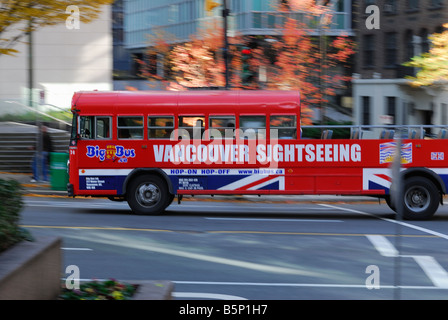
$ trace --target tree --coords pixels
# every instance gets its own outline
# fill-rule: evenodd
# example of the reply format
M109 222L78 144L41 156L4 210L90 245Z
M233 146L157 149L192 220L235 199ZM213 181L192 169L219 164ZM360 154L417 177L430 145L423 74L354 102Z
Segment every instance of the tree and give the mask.
M137 60L141 67L140 76L149 80L152 87L152 81L157 81L163 85L167 90L187 90L188 88L205 87L223 87L225 83L224 69L225 69L222 52L223 40L223 34L222 27L215 21L204 26L197 35L191 36L188 42L175 45L168 44L175 42L172 36L162 32L158 32L149 38L149 46L145 54L145 59ZM150 57L158 55L167 71L162 78L155 72L151 64ZM231 63L232 69L239 68L240 60L237 52L232 52L235 56ZM233 87L239 86L240 79L232 73L231 82ZM231 47L234 47L236 37L229 40Z
M168 88L169 84L171 71L170 68L171 53L172 47L169 42L175 42L174 36L162 30L156 30L153 34L148 36L148 48L145 53L146 58L140 59L135 59L139 66L139 76L149 80L149 85L152 87L156 87L161 84ZM163 68L163 72L157 71L160 66ZM134 87L132 90L136 90Z
M64 23L71 14L70 8L75 8L79 9L79 16L80 22L88 23L96 19L101 11L101 6L111 4L114 0L12 0L2 0L0 3L0 55L5 54L11 55L18 52L13 46L20 41L30 32L43 27Z
M417 68L419 69L415 77L408 76L407 79L411 80L411 85L417 87L433 85L446 85L448 82L448 24L443 24L446 30L440 33L434 34L429 37L432 43L430 51L414 57L408 62L404 63L405 66Z
M215 26L203 29L198 36L192 36L191 41L186 43L175 46L171 52L171 58L172 70L175 82L179 85L185 88L198 87L223 87L225 84L223 56L219 53L222 46L222 36L215 36L223 33L220 27Z
M354 52L354 42L345 36L337 37L327 44L324 53L319 44L319 37L311 36L309 31L323 23L328 26L332 16L332 11L329 5L335 1L293 0L285 1L277 10L285 24L277 26L280 35L270 37L266 40L264 36L236 36L229 38L231 89L257 89L264 88L272 90L300 90L302 94L302 124L310 124L313 114L311 107L328 102L327 96L336 95L336 88L343 88L350 77L345 75L345 67ZM167 87L168 89L183 90L193 87L224 87L224 66L221 49L223 45L222 29L216 22L186 43L176 45L167 51L166 42L161 46L162 50L153 47L148 50L152 53L164 51L171 71ZM290 17L290 11L301 11L306 19L302 23ZM259 82L260 70L267 73L267 83ZM142 77L159 80L154 74L142 72ZM148 70L148 62L141 61L144 70Z
M312 107L328 103L328 96L335 96L337 88L343 88L350 79L345 73L344 69L350 58L354 53L354 42L346 36L339 36L332 39L322 35L315 37L310 35L311 26L323 28L327 28L332 15L330 7L325 5L328 1L320 4L312 0L289 1L287 6L283 5L278 11L286 16L284 25L279 27L281 33L274 45L276 56L275 67L271 69L268 86L270 89L291 90L300 90L302 102L302 124L311 124L312 113ZM293 10L303 12L303 20L299 21L287 14Z

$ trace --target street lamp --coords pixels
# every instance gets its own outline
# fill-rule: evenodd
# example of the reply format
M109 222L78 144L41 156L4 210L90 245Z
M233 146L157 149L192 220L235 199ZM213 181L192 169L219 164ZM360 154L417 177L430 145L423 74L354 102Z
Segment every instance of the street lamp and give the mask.
M222 14L224 21L223 25L224 33L224 50L223 55L224 53L225 74L225 89L228 90L230 85L229 82L229 58L228 50L229 46L227 33L228 27L228 17L230 13L230 11L227 6L227 0L223 0L223 7Z

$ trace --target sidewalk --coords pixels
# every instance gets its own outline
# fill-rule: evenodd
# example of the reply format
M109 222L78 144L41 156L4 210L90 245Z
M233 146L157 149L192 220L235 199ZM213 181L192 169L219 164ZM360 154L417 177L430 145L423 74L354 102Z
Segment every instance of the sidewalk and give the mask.
M24 189L24 195L47 196L67 196L67 190L52 190L50 182L41 182L39 181L35 182L31 182L32 174L21 173L0 172L0 179L9 180L16 180L21 184Z
M320 195L264 195L260 196L256 195L216 195L212 197L208 195L204 195L202 196L195 196L193 198L186 196L183 201L205 199L203 200L224 201L236 201L259 202L282 202L286 203L297 202L373 202L378 203L377 199L373 197L359 196ZM67 190L52 190L50 182L31 182L32 174L19 173L0 172L0 179L8 180L11 179L16 180L24 187L24 195L29 196L67 197Z

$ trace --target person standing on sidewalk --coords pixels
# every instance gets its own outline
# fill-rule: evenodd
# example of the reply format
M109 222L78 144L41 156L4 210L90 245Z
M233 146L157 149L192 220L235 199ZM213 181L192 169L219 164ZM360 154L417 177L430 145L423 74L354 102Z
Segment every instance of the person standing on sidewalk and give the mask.
M44 181L49 181L48 173L49 157L50 153L53 152L53 146L51 138L49 134L46 126L41 126L41 131L42 151L40 157L37 149L33 159L33 167L32 165L33 173L33 177L31 182L41 181L40 177ZM39 175L42 174L42 177Z

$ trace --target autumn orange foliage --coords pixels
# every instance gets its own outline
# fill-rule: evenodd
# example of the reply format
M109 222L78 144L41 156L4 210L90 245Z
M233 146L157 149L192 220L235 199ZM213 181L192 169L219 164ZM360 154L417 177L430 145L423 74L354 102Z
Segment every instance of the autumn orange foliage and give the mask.
M320 46L319 37L310 35L311 28L304 22L298 21L287 14L289 10L304 11L309 21L318 17L327 19L331 18L331 12L323 5L318 5L312 0L289 1L290 6L277 8L278 14L283 15L284 24L278 27L279 35L265 41L267 37L261 41L262 45L257 45L251 48L251 57L248 61L250 69L256 76L261 69L266 70L267 82L262 84L255 76L255 81L243 85L241 79L242 64L241 57L242 46L248 45L248 38L241 36L229 37L231 89L300 90L302 99L302 124L310 124L313 115L312 108L328 102L328 97L336 94L336 89L343 87L350 78L344 75L344 68L354 53L354 45L352 40L345 36L341 36L333 38L325 37L325 50ZM158 79L156 75L142 73L145 78L166 81L166 88L170 90L186 90L191 87L225 87L224 64L222 52L223 42L223 31L219 20L213 21L189 42L169 47L164 41L165 37L159 36L151 50L159 50L165 58L170 67L170 75L169 80ZM268 45L273 54L275 62L266 54Z

